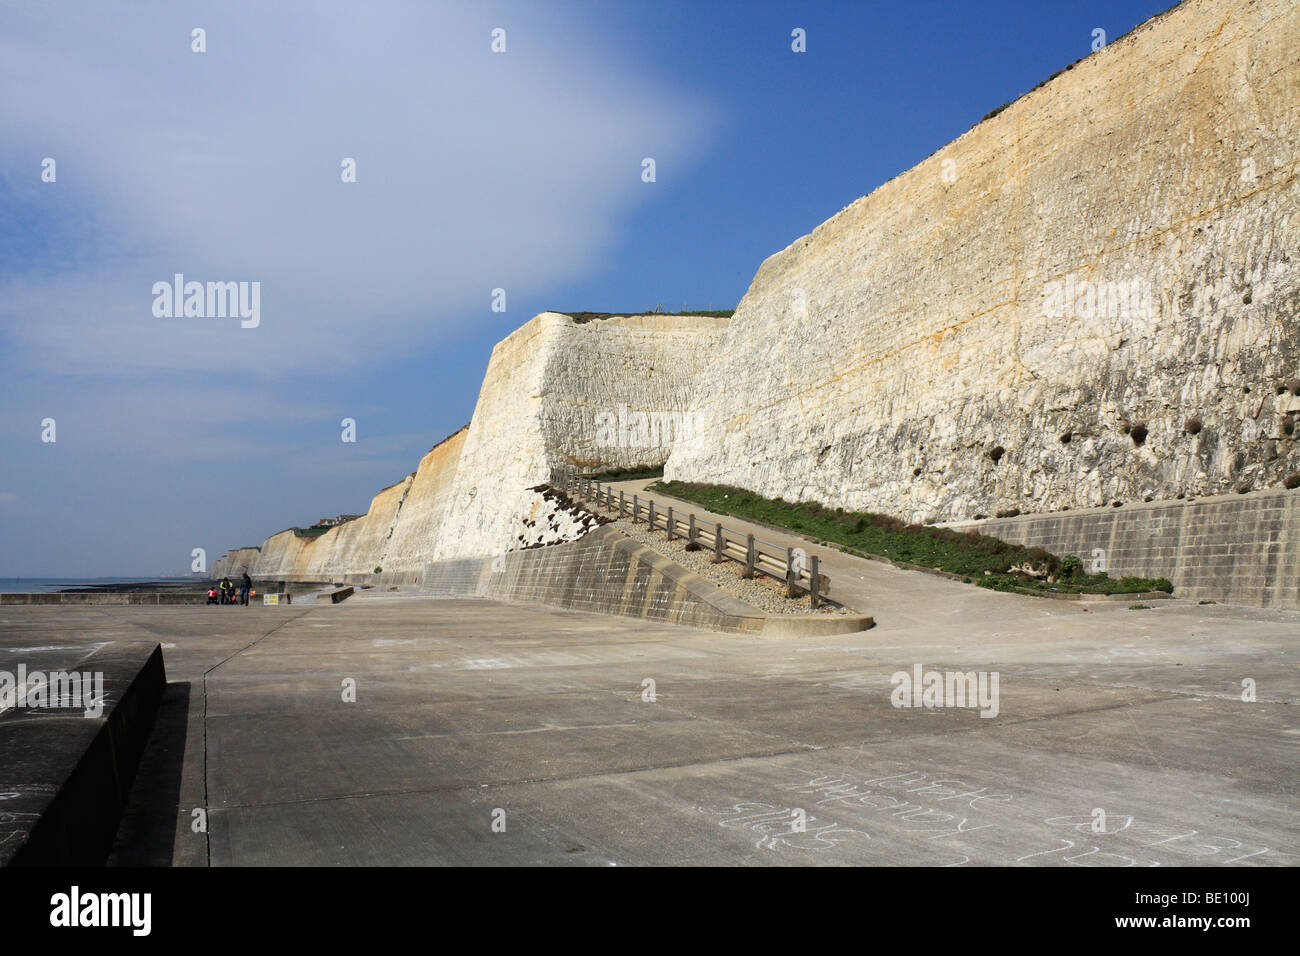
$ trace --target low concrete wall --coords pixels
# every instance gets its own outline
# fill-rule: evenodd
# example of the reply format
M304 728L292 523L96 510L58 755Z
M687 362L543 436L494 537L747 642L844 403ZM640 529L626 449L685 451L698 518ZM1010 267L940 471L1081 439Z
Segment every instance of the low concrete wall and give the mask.
M200 605L207 604L206 590L199 592L62 592L0 593L0 605Z
M459 559L425 566L420 591L436 596L475 597L530 602L558 607L658 621L723 632L791 636L849 632L866 629L874 623L869 616L824 614L767 616L698 575L609 528L601 528L572 543L509 553L494 557Z
M1175 586L1175 596L1265 607L1300 609L1300 492L1283 490L1219 496L1191 501L1167 501L950 524L957 530L972 528L1009 542L1040 547L1061 555L1073 554L1088 562L1097 548L1104 552L1107 572L1113 577L1131 575L1169 578Z
M761 633L766 618L754 608L722 592L715 585L609 528L600 528L571 543L476 559L460 559L426 566L421 591L439 596L471 596L538 603L565 608L659 621L732 633Z
M111 849L139 762L149 739L166 682L161 647L155 643L114 643L88 654L67 670L103 673L105 701L102 715L88 718L81 710L17 707L0 714L0 751L4 756L5 789L11 791L0 817L0 865L102 865Z

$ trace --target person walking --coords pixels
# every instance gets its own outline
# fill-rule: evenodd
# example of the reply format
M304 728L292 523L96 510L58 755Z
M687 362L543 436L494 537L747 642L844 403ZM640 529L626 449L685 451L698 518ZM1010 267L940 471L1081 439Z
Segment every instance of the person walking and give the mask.
M249 598L252 582L246 570L242 578L240 590L240 604L247 607L249 603Z

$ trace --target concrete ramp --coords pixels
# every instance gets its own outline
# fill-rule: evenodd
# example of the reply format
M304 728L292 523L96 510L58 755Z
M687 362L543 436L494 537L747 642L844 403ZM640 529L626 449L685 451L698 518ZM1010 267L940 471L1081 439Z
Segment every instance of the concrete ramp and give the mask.
M422 593L440 597L474 597L525 602L670 623L721 632L788 636L829 634L865 630L874 624L870 616L833 614L767 615L658 553L635 542L611 528L599 528L573 543L507 553L502 555L427 564L420 580Z

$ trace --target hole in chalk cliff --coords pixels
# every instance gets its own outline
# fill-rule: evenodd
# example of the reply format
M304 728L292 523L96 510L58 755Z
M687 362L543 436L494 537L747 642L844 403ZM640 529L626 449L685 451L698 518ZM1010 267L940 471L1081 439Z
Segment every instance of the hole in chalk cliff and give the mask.
M1065 444L1069 444L1073 438L1072 432L1068 431L1060 435L1059 438L1060 443Z
M1190 435L1196 435L1202 430L1203 424L1198 417L1192 417L1187 420L1184 426L1184 431Z
M920 475L922 471L920 466L914 468L912 474L914 478Z
M1293 473L1285 478L1282 485L1287 489L1294 489L1300 486L1300 473Z
M1145 441L1148 434L1148 430L1145 424L1140 423L1132 427L1130 432L1130 436L1136 445L1141 446Z
M1001 445L996 446L988 452L988 456L996 466L1000 461L1005 454L1005 450Z

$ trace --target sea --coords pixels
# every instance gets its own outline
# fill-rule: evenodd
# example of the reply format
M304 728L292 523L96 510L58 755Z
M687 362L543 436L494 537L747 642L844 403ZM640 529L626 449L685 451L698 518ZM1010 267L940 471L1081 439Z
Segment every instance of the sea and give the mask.
M0 578L0 593L30 593L53 592L71 588L91 587L144 582L196 582L195 577L152 577L145 575L130 577L64 578L25 577L21 578Z

